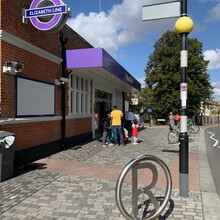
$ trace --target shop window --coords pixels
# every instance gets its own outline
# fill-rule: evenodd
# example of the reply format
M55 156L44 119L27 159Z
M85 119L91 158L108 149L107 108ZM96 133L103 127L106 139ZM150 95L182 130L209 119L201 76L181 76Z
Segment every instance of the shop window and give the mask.
M85 115L90 114L90 104L89 106L90 100L90 92L89 94L90 88L90 80L82 78L78 76L71 75L70 80L71 78L71 81L70 86L71 84L70 93L70 114L73 115Z
M75 102L76 106L76 114L79 113L79 92L76 92L76 104Z
M85 80L85 91L89 92L88 91L88 80Z
M81 90L84 91L84 79L81 78Z
M76 77L75 79L76 85L76 89L79 89L79 77Z

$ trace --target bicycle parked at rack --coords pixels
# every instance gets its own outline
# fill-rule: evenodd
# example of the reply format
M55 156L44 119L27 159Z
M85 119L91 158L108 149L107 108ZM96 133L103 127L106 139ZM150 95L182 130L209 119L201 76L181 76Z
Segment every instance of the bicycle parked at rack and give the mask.
M167 138L169 143L172 144L174 144L179 143L180 127L180 123L179 121L175 127L168 126L170 130L169 130ZM190 142L194 141L195 139L195 132L192 126L187 123L188 140Z
M188 118L187 124L191 129L192 127L195 132L195 134L199 133L200 129L199 125L196 124L194 119L190 118Z

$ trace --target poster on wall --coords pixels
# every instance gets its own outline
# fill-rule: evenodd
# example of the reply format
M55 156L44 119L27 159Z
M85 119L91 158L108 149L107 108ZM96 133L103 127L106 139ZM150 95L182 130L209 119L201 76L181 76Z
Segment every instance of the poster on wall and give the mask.
M55 115L55 87L53 84L49 84L47 83L29 79L16 76L16 117L26 117L47 116L51 116Z
M138 105L138 99L136 98L132 98L131 101L132 105Z

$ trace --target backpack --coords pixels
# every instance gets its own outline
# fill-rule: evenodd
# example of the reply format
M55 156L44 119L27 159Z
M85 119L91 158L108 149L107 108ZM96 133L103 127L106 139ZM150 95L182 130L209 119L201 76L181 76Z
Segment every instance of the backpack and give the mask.
M179 121L181 116L178 114L177 113L174 117L175 122L176 121Z

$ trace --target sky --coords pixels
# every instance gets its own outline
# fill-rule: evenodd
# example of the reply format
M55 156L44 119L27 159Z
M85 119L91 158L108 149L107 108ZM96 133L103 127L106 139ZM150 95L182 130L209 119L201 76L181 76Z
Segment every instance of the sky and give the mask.
M175 23L178 18L172 18L149 21L142 21L142 9L144 5L159 3L169 2L173 0L62 0L71 10L71 17L67 20L67 24L87 41L95 48L100 47L104 49L120 64L144 86L145 72L144 70L149 59L149 55L153 53L155 42L168 30L173 31ZM213 97L216 101L220 101L220 33L219 29L220 25L220 0L187 0L187 16L193 20L194 24L193 31L187 36L190 38L195 38L203 44L203 54L205 60L209 60L208 71L207 71L210 76L210 81L214 89L214 93Z

